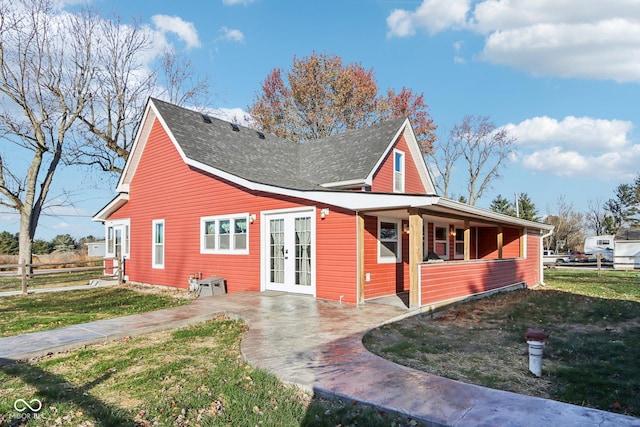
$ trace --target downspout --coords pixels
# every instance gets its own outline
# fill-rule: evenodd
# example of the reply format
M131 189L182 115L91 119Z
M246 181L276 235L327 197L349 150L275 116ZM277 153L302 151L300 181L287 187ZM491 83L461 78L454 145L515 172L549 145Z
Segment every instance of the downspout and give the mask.
M548 233L541 236L540 247L539 251L540 253L540 259L539 257L540 263L540 283L543 287L545 285L544 280L544 261L543 257L544 243L544 239L551 236L553 233L554 229L551 229Z

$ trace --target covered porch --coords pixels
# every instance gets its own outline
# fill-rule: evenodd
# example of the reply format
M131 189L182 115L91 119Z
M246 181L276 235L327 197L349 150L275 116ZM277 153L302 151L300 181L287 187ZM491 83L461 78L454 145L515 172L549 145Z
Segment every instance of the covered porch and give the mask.
M405 299L409 308L426 310L457 300L511 286L531 286L542 282L541 244L543 232L552 230L551 226L504 215L445 199L437 199L434 204L363 211L358 212L358 302L373 301L377 298L396 295Z

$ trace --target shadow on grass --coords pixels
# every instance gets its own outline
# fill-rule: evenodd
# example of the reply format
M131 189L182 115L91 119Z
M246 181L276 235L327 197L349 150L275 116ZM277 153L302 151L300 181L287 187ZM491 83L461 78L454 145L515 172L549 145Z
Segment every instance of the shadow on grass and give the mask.
M0 418L0 425L17 426L21 425L32 419L38 419L37 425L48 425L59 424L55 421L59 418L67 423L75 423L71 418L86 415L95 420L102 426L130 426L136 424L124 410L110 405L92 395L91 390L97 385L105 381L111 376L113 372L107 372L94 380L82 386L76 386L66 381L64 377L52 373L31 364L18 362L0 358L0 370L9 376L19 378L26 384L38 390L32 395L28 396L17 395L8 397L9 404L14 405L15 400L22 399L27 402L33 402L36 410L39 403L33 400L38 399L42 406L38 411L31 410L23 405L18 404L18 408L27 410L20 412L16 410L12 419L8 420ZM11 411L16 407L12 406Z

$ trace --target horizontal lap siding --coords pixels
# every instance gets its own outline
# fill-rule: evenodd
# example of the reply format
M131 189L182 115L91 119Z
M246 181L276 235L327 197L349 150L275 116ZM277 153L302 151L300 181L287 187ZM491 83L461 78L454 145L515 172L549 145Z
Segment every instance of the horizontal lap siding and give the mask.
M370 281L364 283L364 298L368 299L395 294L409 288L408 244L408 236L401 232L402 240L402 247L403 263L378 263L378 218L371 216L365 216L365 234L364 239L365 251L364 260L365 273L369 273ZM409 223L403 220L403 225Z
M378 170L374 175L372 185L372 191L377 192L393 192L393 178L394 166L393 149L397 149L405 153L405 193L418 194L425 194L426 192L406 141L403 134L398 139L394 146L387 154ZM417 159L419 162L423 159Z
M532 230L527 232L526 243L526 258L463 262L448 262L420 265L422 305L425 305L454 298L458 298L523 282L530 286L540 284L540 250L541 238L538 230Z
M497 260L495 261L473 262L446 262L421 266L421 279L422 305L429 304L454 298L466 296L499 288L526 281L525 260Z
M234 184L191 168L185 164L161 126L156 121L130 187L130 200L114 217L126 211L126 217L131 217L131 253L126 272L132 281L186 288L189 275L199 273L204 277L215 275L225 277L228 292L260 291L260 211L306 207L315 202L247 190ZM355 302L356 284L355 214L329 206L332 213L323 220L319 216L320 205L316 210L317 236L316 280L318 296L329 298L339 294ZM228 215L247 213L256 215L256 220L248 225L249 255L200 254L200 218L206 216ZM165 219L165 269L152 269L152 220ZM321 258L332 252L335 230L343 235L339 244L340 250L353 249L344 255L338 252L330 259Z
M350 211L335 207L330 209L330 213L323 220L318 216L316 222L316 238L317 264L316 268L317 284L317 297L326 299L337 300L353 303L357 303L357 224L355 215Z

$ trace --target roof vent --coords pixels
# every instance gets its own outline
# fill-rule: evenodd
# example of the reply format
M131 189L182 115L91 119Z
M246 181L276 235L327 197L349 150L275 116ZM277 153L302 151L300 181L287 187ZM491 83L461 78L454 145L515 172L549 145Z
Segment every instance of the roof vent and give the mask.
M206 114L203 113L202 116L202 120L203 118L204 123L211 124L212 122L211 118Z
M258 137L261 139L265 139L265 134L263 132L259 131L257 131Z
M240 130L238 125L233 123L231 123L232 130L236 132L239 132Z

